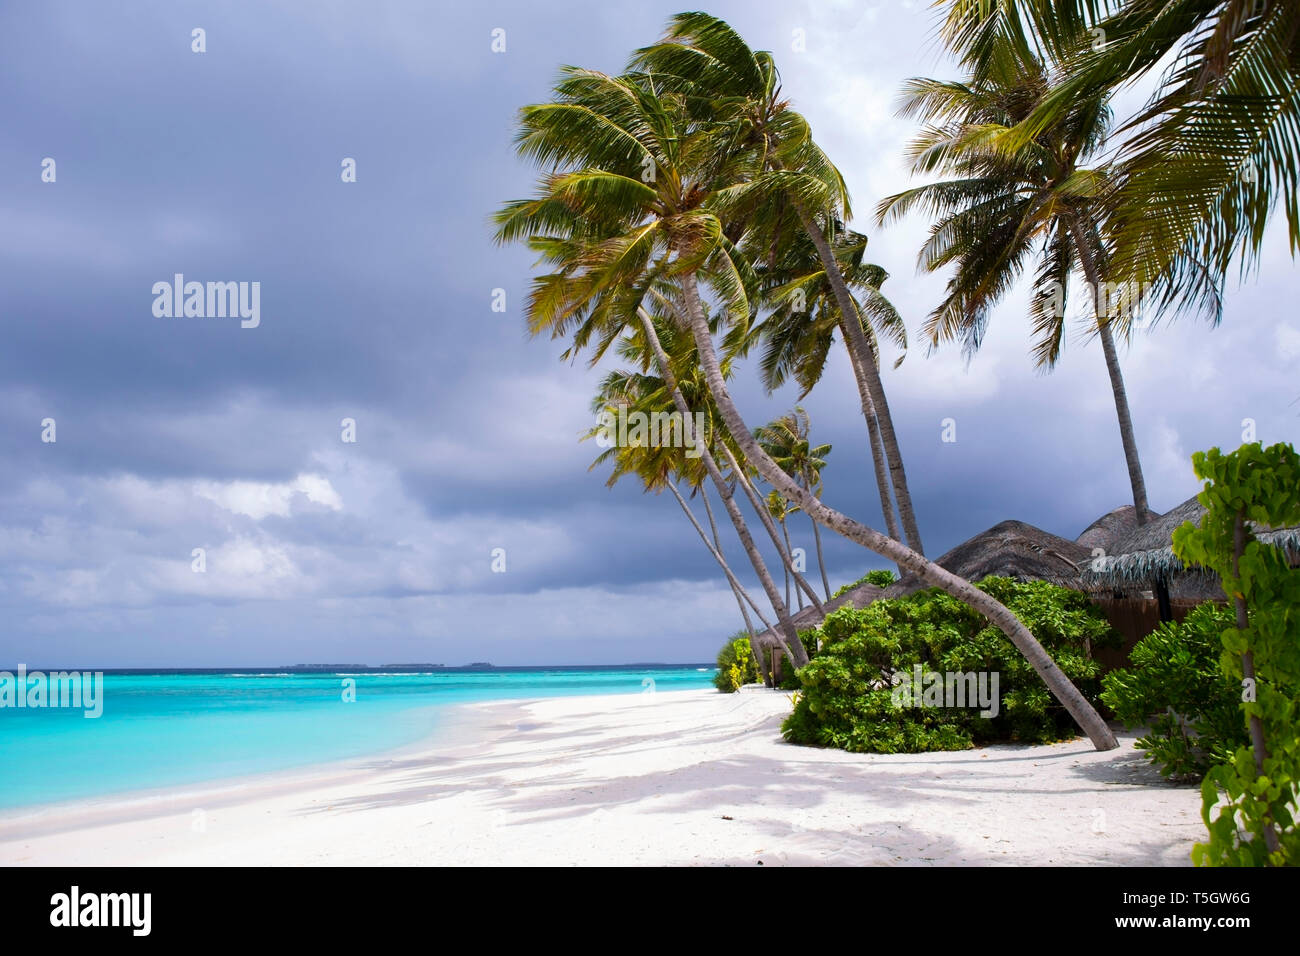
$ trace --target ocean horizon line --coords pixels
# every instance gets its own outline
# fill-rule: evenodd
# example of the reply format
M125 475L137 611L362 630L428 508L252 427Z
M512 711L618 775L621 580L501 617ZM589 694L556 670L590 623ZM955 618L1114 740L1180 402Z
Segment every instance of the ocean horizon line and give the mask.
M20 667L29 674L36 672L95 672L120 675L172 674L309 673L341 673L346 670L362 673L383 673L402 669L452 672L561 670L572 671L592 671L630 669L715 668L717 663L710 661L696 662L634 662L614 664L495 664L482 662L458 665L434 663L406 663L373 665L353 663L293 664L208 666L197 667L167 666L110 667L89 665L32 665L21 662L0 667L0 672L16 672Z

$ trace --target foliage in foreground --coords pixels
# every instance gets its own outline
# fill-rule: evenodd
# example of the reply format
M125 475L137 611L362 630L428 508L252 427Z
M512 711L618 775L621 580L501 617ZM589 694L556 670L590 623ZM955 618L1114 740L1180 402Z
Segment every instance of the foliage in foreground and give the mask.
M1031 744L1071 738L1077 734L1075 723L1014 646L980 614L935 588L903 598L876 601L864 609L842 608L827 617L818 632L822 642L818 656L799 672L803 692L782 727L785 738L794 743L882 753L967 749L977 743L1012 740ZM1042 582L1020 582L991 576L976 585L1009 607L1039 639L1068 678L1094 704L1100 691L1099 666L1088 649L1118 641L1101 612L1083 594ZM918 664L924 672L981 672L998 675L997 715L981 718L978 707L896 706L893 684L897 671L911 675Z
M1127 727L1148 726L1151 731L1136 742L1162 774L1174 780L1199 780L1214 766L1228 762L1236 749L1250 742L1240 712L1240 686L1220 670L1221 632L1233 625L1233 610L1223 604L1206 603L1194 608L1182 622L1165 622L1138 643L1130 653L1131 667L1106 674L1101 700Z
M896 577L893 571L886 569L871 570L865 575L857 580L843 586L836 590L832 597L838 597L855 588L867 583L883 588L887 587L895 581Z
M742 630L733 635L719 650L716 661L717 671L713 678L714 686L724 693L733 693L745 684L754 683L759 680L754 656L752 652L750 639L747 632Z
M1206 484L1198 499L1207 510L1198 527L1187 522L1174 533L1173 549L1183 564L1197 564L1217 572L1234 610L1234 623L1221 631L1220 671L1240 688L1240 708L1250 743L1237 748L1230 761L1210 769L1202 784L1202 815L1209 832L1209 842L1195 846L1192 859L1199 865L1221 866L1300 865L1300 826L1296 822L1300 772L1300 604L1300 568L1291 568L1282 548L1257 540L1250 523L1284 529L1300 525L1300 457L1292 446L1280 443L1267 448L1252 442L1226 455L1216 448L1193 455L1193 470Z
M714 686L724 693L734 693L745 684L761 682L750 638L746 631L741 630L731 637L717 653L717 672L713 678ZM777 685L780 689L797 690L801 686L793 663L787 655L781 654L781 679ZM817 653L817 630L805 630L798 633L809 658ZM767 649L765 664L770 672L772 666L772 655L778 649Z

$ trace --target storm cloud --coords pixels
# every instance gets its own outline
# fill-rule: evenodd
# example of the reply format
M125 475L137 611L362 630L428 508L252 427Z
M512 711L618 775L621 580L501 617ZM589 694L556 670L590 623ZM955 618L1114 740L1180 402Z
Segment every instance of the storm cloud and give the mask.
M528 338L521 309L533 265L528 251L493 246L488 216L505 200L528 195L535 177L510 145L517 108L542 98L564 62L615 71L678 10L673 4L230 4L50 2L0 10L0 76L7 91L0 171L0 662L89 667L492 660L497 663L703 661L738 623L730 590L673 502L587 470L598 449L577 439L593 423L588 401L601 370L558 361L562 344ZM954 350L914 349L886 379L926 546L932 556L1009 516L1070 537L1130 495L1100 345L1076 333L1050 376L1031 367L1023 289L997 310L985 347L969 364ZM902 149L914 129L893 111L904 78L954 73L937 47L928 3L724 3L709 7L778 59L786 91L849 179L873 259L892 273L885 289L915 331L941 295L943 277L914 275L926 223L914 219L880 231L867 221L877 199L907 185ZM1181 320L1138 331L1122 355L1153 507L1165 511L1196 491L1189 454L1211 445L1237 446L1247 419L1263 441L1295 440L1300 429L1300 326L1294 265L1281 234L1271 236L1257 276L1231 289L1221 328ZM834 445L825 477L828 502L879 527L881 519L848 363L835 356L824 380L805 401L817 439ZM180 273L193 282L260 282L261 324L241 329L238 318L155 317L152 287ZM789 409L795 394L763 395L752 368L739 369L736 397L755 424ZM825 547L833 586L886 562L828 534ZM806 519L794 518L796 542L813 551ZM941 441L943 420L955 422L957 442ZM41 181L44 159L55 160L56 181ZM492 571L494 549L504 549L506 573ZM193 29L203 29L206 52L192 51ZM342 179L344 160L355 160L356 183ZM491 50L496 28L505 30L505 52ZM505 312L491 309L495 289L505 290ZM57 441L41 440L52 418Z

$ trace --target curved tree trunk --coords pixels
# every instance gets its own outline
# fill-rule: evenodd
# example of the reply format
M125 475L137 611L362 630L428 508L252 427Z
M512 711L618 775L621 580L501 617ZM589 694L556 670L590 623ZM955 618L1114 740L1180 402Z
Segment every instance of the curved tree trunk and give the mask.
M729 572L716 523L708 497L707 488L700 484L699 491L706 513L712 539L712 547L718 562L725 572ZM734 579L734 575L728 573L728 578L744 622L745 629L752 642L755 633L746 603L746 599L753 603L745 589ZM679 502L686 508L685 499L678 495ZM689 515L693 519L693 514Z
M812 526L820 574L822 580L825 596L827 601L831 600L831 595L827 573L825 565L822 542L818 524L810 518L810 522Z
M752 639L754 631L745 601L747 601L765 628L771 630L771 626L764 616L756 603L731 570L717 543L717 535L716 526L713 527L714 543L711 544L690 508L685 498L671 481L667 485L707 548L723 571L737 600L747 629ZM713 524L711 512L706 500L706 509L710 514L710 523ZM705 489L701 488L702 495Z
M740 539L741 543L755 570L774 610L781 628L771 631L782 644L783 650L795 663L795 667L802 667L808 662L787 605L782 600L777 588L734 499L734 494L719 471L709 452L701 446L702 457ZM688 413L683 412L683 421L689 421Z
M783 544L764 502L725 442L720 442L719 445L727 459L729 466L772 541L784 566L796 585L810 600L819 613L825 610L815 591L801 574L794 570L791 555Z
M910 495L904 466L873 348L861 329L861 319L827 239L813 217L801 203L792 199L793 204L807 233L816 248L840 311L840 328L847 346L856 358L852 366L862 374L878 421L881 442L886 454L903 532L911 550L923 556L924 552Z
M793 551L790 540L786 518L783 515L780 522L785 544L785 552L790 555L793 562ZM798 599L798 610L803 611L803 592L796 588L796 596ZM791 573L799 573L791 564Z
M1143 473L1136 444L1129 403L1113 336L1109 324L1109 316L1100 316L1098 307L1101 284L1101 275L1076 217L1069 217L1069 225L1087 279L1091 286L1094 299L1094 313L1110 380L1134 502L1137 525L1145 524L1150 516Z
M1139 525L1149 520L1150 512L1142 469L1136 444L1132 419L1124 382L1112 333L1108 322L1098 326L1113 393L1130 482L1133 494L1137 521Z
M734 498L734 492L723 477L705 441L704 436L694 436L691 411L678 386L667 355L648 316L639 310L638 313L657 358L662 376L671 391L674 403L682 417L684 431L693 438L701 452L701 460L719 493L729 517L735 526L742 545L755 570L775 612L781 629L771 631L797 668L807 665L808 658L785 603L752 537Z
M976 610L1002 630L1100 751L1117 748L1118 742L1102 718L1064 674L1034 636L1005 606L989 595L907 547L829 507L798 485L764 452L746 426L727 389L719 364L693 272L684 272L681 282L686 314L706 380L726 424L747 460L781 493L797 503L814 520L888 558Z
M762 677L762 661L758 650L755 646L755 631L744 601L752 605L756 614L767 630L772 629L763 617L761 611L745 589L737 582L733 587L733 592L736 596L750 641L751 654L756 666L756 672ZM699 488L709 524L714 548L725 571L726 567L722 544L712 509L710 505L706 487L702 483Z
M855 353L850 348L849 356L854 368L862 411L867 424L874 472L880 499L883 518L887 532L892 539L903 541L899 531L885 457L880 439L879 423Z

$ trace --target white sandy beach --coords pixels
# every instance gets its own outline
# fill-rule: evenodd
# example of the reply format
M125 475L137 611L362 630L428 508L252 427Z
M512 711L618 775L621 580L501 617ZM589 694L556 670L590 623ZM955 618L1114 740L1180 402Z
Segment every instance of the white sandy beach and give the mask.
M837 865L1189 865L1190 846L1203 836L1197 788L1166 784L1123 734L1119 751L1096 753L1085 739L1049 746L1001 746L964 752L915 755L862 755L792 746L781 741L778 724L791 705L784 693L754 689L733 696L701 691L485 703L466 706L458 743L385 758L141 801L108 800L0 814L0 865L630 864Z

